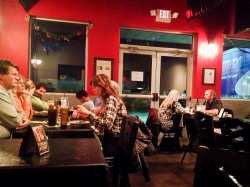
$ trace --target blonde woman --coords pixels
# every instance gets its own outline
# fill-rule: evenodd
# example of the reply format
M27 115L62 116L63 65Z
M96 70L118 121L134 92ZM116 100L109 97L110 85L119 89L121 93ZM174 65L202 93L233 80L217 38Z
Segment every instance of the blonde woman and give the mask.
M29 91L25 90L25 78L21 75L19 75L19 80L17 86L11 91L13 91L13 95L16 103L16 108L18 112L21 112L25 114L27 118L31 119L33 116L33 112L31 102L31 93Z
M186 111L178 101L179 99L179 91L175 89L172 89L167 96L160 106L158 113L158 117L161 127L160 132L161 130L161 132L158 137L158 146L159 146L164 135L164 131L173 130L171 131L175 132L175 143L176 149L179 149L179 135L181 134L182 124L182 113L185 113ZM180 123L176 125L175 126L172 118L174 113L181 113L180 118Z

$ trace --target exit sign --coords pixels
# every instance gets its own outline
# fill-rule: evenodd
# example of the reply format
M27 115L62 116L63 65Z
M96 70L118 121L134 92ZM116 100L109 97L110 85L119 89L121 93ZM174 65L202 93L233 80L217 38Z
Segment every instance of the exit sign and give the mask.
M159 22L163 22L170 23L171 21L171 12L172 11L168 10L157 9L156 14L156 21Z

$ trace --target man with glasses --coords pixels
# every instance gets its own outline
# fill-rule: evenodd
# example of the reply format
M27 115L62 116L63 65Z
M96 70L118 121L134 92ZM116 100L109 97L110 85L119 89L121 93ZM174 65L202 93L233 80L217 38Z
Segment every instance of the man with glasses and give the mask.
M30 123L30 121L26 116L25 114L16 110L16 104L13 97L11 89L12 89L17 86L20 77L19 76L18 72L19 68L14 64L11 62L7 60L0 60L0 138L10 138L11 134L14 129L19 129L27 127Z

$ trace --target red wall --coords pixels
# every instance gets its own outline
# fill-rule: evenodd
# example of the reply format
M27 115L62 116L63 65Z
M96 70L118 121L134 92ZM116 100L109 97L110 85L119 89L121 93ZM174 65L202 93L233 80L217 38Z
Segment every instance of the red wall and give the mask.
M91 21L94 25L92 29L89 29L87 57L88 55L88 64L87 83L93 75L93 67L94 57L114 58L114 80L118 80L119 52L119 31L121 27L128 27L142 29L156 30L169 32L188 33L196 34L197 37L195 41L194 58L193 93L193 98L203 98L203 94L206 89L211 88L215 90L220 97L221 79L221 75L223 44L223 39L222 35L228 24L228 14L217 11L199 18L187 22L185 15L186 5L186 0L180 0L176 1L168 0L156 0L152 1L138 0L131 1L125 0L107 0L103 1L97 0L39 0L37 4L27 13L17 0L0 0L0 59L9 59L20 66L20 72L28 77L29 67L28 57L29 41L29 22L24 18L28 15L49 18L69 20L87 22ZM155 17L150 17L150 9L168 9L174 12L179 12L179 17L170 23L159 23L155 22ZM208 59L202 57L199 51L199 46L204 42L209 40L216 42L219 46L219 53L214 59ZM211 86L202 85L202 67L209 67L216 68L216 84ZM91 90L88 86L87 91Z

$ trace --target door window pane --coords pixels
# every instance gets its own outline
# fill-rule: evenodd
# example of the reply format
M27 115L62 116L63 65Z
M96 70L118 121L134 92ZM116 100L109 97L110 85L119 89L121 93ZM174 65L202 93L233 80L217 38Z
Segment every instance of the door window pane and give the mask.
M166 95L171 91L169 90L175 89L179 90L180 94L182 94L182 96L186 96L187 82L187 58L173 57L162 56L161 59L161 67L160 86L160 95Z
M151 93L151 75L152 57L151 55L147 55L135 54L124 53L123 62L123 86L122 93L125 94L139 94L146 95Z

